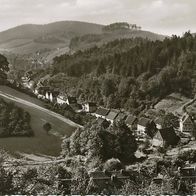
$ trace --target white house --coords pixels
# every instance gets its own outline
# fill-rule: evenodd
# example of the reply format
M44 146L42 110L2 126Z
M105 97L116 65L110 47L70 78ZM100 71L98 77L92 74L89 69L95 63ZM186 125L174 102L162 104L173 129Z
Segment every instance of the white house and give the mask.
M106 115L106 120L110 122L111 122L112 125L114 123L114 121L120 112L119 110L111 109L107 116Z
M193 118L188 114L185 114L180 120L180 131L186 133L187 133L193 136L194 138L196 135L196 126L195 126Z
M148 118L143 117L141 118L140 118L137 124L137 134L140 135L144 135L149 133L146 132L148 127L149 127L151 132L154 132L156 130L156 126L154 122L150 119Z
M67 95L62 93L58 95L57 98L57 103L60 105L66 104L67 102Z
M96 111L94 115L98 118L100 117L101 118L106 119L106 117L110 110L105 108L99 107Z
M57 99L57 97L59 93L56 91L46 91L46 96L45 94L46 99L50 101L51 102L55 102Z
M91 113L96 111L97 108L96 103L92 102L86 102L85 104L84 102L83 109L86 113L87 112Z

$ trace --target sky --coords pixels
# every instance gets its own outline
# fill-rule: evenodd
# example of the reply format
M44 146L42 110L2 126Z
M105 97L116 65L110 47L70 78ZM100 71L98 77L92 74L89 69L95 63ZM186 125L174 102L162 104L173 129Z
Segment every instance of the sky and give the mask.
M23 24L44 24L52 22L65 20L80 21L84 21L102 24L109 24L115 22L127 22L131 24L136 24L142 27L142 29L151 31L166 35L170 35L175 34L180 35L189 30L192 32L196 32L196 0L0 0L0 31Z

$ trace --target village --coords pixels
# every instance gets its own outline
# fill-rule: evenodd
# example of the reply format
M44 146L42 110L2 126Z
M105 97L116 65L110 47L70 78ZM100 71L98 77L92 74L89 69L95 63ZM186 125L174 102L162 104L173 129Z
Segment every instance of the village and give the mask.
M164 124L164 116L160 116L158 108L151 108L145 111L142 115L138 116L134 115L129 112L122 110L118 109L106 108L99 106L94 102L82 102L75 97L66 93L59 92L55 90L51 90L51 88L43 84L41 79L36 86L35 82L31 78L31 74L27 73L21 80L22 82L17 86L30 90L37 98L60 106L67 105L73 109L77 113L86 113L91 115L96 122L100 127L107 128L118 122L122 121L132 130L137 142L140 147L148 140L150 143L151 148L146 150L152 151L152 147L153 148L157 149L169 147L175 148L179 143L183 144L187 144L190 142L194 142L196 138L196 121L195 117L189 114L186 110L186 106L195 101L195 99L192 100L183 105L183 109L179 115L175 111L173 115L177 120L177 126L173 126L172 124ZM93 181L106 180L113 180L114 177L121 180L125 180L129 177L122 171L110 173L102 172L92 172L90 175ZM192 165L188 163L184 167L180 169L181 179L186 180L193 180L196 175L196 166ZM162 178L159 174L154 180L154 182L159 184ZM163 115L167 115L166 111Z
M159 109L155 108L151 108L145 111L145 113L139 117L132 114L126 111L119 109L106 108L99 106L95 102L83 101L78 100L77 98L64 92L60 92L57 90L51 90L51 87L45 86L43 80L41 80L36 84L31 78L31 71L26 73L24 77L21 78L21 84L18 83L18 85L31 91L39 99L46 100L53 104L57 104L61 106L65 104L69 105L77 114L83 112L88 113L95 117L100 126L102 126L106 128L111 125L115 122L122 120L130 129L134 131L134 134L138 140L142 141L145 137L147 133L147 129L150 129L152 133L148 133L148 136L152 139L153 145L158 146L164 146L166 142L169 145L174 145L178 143L176 132L183 133L180 135L184 135L185 138L189 137L193 140L195 140L196 134L196 121L195 116L192 116L189 112L185 110L186 106L190 105L190 100L187 104L183 105L183 109L181 113L174 113L174 115L178 120L178 124L177 128L170 125L163 125L163 118L159 114ZM195 102L194 98L191 102ZM168 114L166 111L164 115Z

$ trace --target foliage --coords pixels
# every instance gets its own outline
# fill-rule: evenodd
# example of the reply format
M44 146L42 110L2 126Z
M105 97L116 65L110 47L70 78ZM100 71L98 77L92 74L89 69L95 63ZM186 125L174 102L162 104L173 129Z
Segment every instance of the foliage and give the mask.
M108 171L112 171L119 170L123 168L123 166L119 159L115 159L114 158L107 160L104 164L104 170Z
M9 64L6 58L5 56L4 58L4 56L0 54L0 83L3 84L4 84L7 78L7 73L9 70L9 65L8 67Z
M187 32L182 38L175 36L169 39L167 38L163 41L151 41L139 38L133 39L116 40L108 43L100 47L96 47L83 51L79 51L71 55L63 55L54 59L54 63L52 69L53 76L50 78L48 83L55 88L56 87L62 90L66 89L67 92L71 92L76 96L86 100L93 101L105 106L115 108L123 108L136 114L148 107L157 103L158 101L172 92L177 92L189 97L193 97L196 81L195 76L196 42L196 38ZM64 73L64 80L54 76L59 76L59 73Z
M43 129L47 132L48 132L52 129L52 125L51 124L47 122L47 124L46 122L43 126Z
M33 134L33 132L31 128L30 123L31 118L29 113L20 108L16 106L12 103L11 102L9 103L6 102L2 99L0 99L0 125L1 129L0 133L0 137L19 136L32 136Z
M118 124L113 127L115 128L104 129L96 124L90 124L84 127L85 130L79 129L74 132L70 138L66 138L63 142L63 147L64 147L63 151L67 153L71 156L81 155L87 157L87 159L91 159L94 157L99 157L104 162L112 158L116 158L124 162L130 162L134 160L134 153L137 149L137 145L134 137L128 127L124 124Z

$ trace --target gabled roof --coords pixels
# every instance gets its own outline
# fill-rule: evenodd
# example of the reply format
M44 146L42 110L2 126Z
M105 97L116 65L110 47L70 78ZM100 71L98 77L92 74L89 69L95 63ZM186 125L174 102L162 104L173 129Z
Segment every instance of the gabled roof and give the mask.
M97 109L95 113L96 114L102 116L106 116L109 112L111 110L104 108L101 107Z
M133 115L130 114L130 116L129 114L125 122L125 123L129 125L134 125L132 124L136 121L137 117Z
M67 94L65 93L61 93L63 92L59 93L58 98L65 101L67 100Z
M76 97L67 96L69 97L67 98L70 104L74 104L78 102L77 101Z
M191 122L193 123L193 121L190 115L189 114L185 114L182 118L182 120L181 118L182 123Z
M145 117L146 116L150 118L154 118L152 119L156 118L158 112L156 112L158 111L154 109L150 109L145 113Z
M112 109L106 117L106 119L110 120L114 120L116 118L120 111L118 110Z
M117 121L124 120L125 120L125 119L127 116L125 113L121 112L120 112L116 118Z
M162 139L167 142L167 143L172 145L173 143L173 145L177 143L179 141L179 137L176 135L175 130L171 127L169 128L165 128L158 131L159 132L160 132Z
M77 103L73 103L75 104L70 104L71 108L76 111L79 110L83 109L82 108L82 105Z
M103 127L107 128L110 124L107 120L99 117L96 121L99 126L103 126Z
M163 119L161 118L157 118L154 120L155 124L163 125Z
M87 102L84 104L88 104L90 108L91 107L96 107L96 103L94 102Z
M140 125L146 127L148 124L148 122L149 124L151 120L148 118L143 117L139 119L138 125Z

